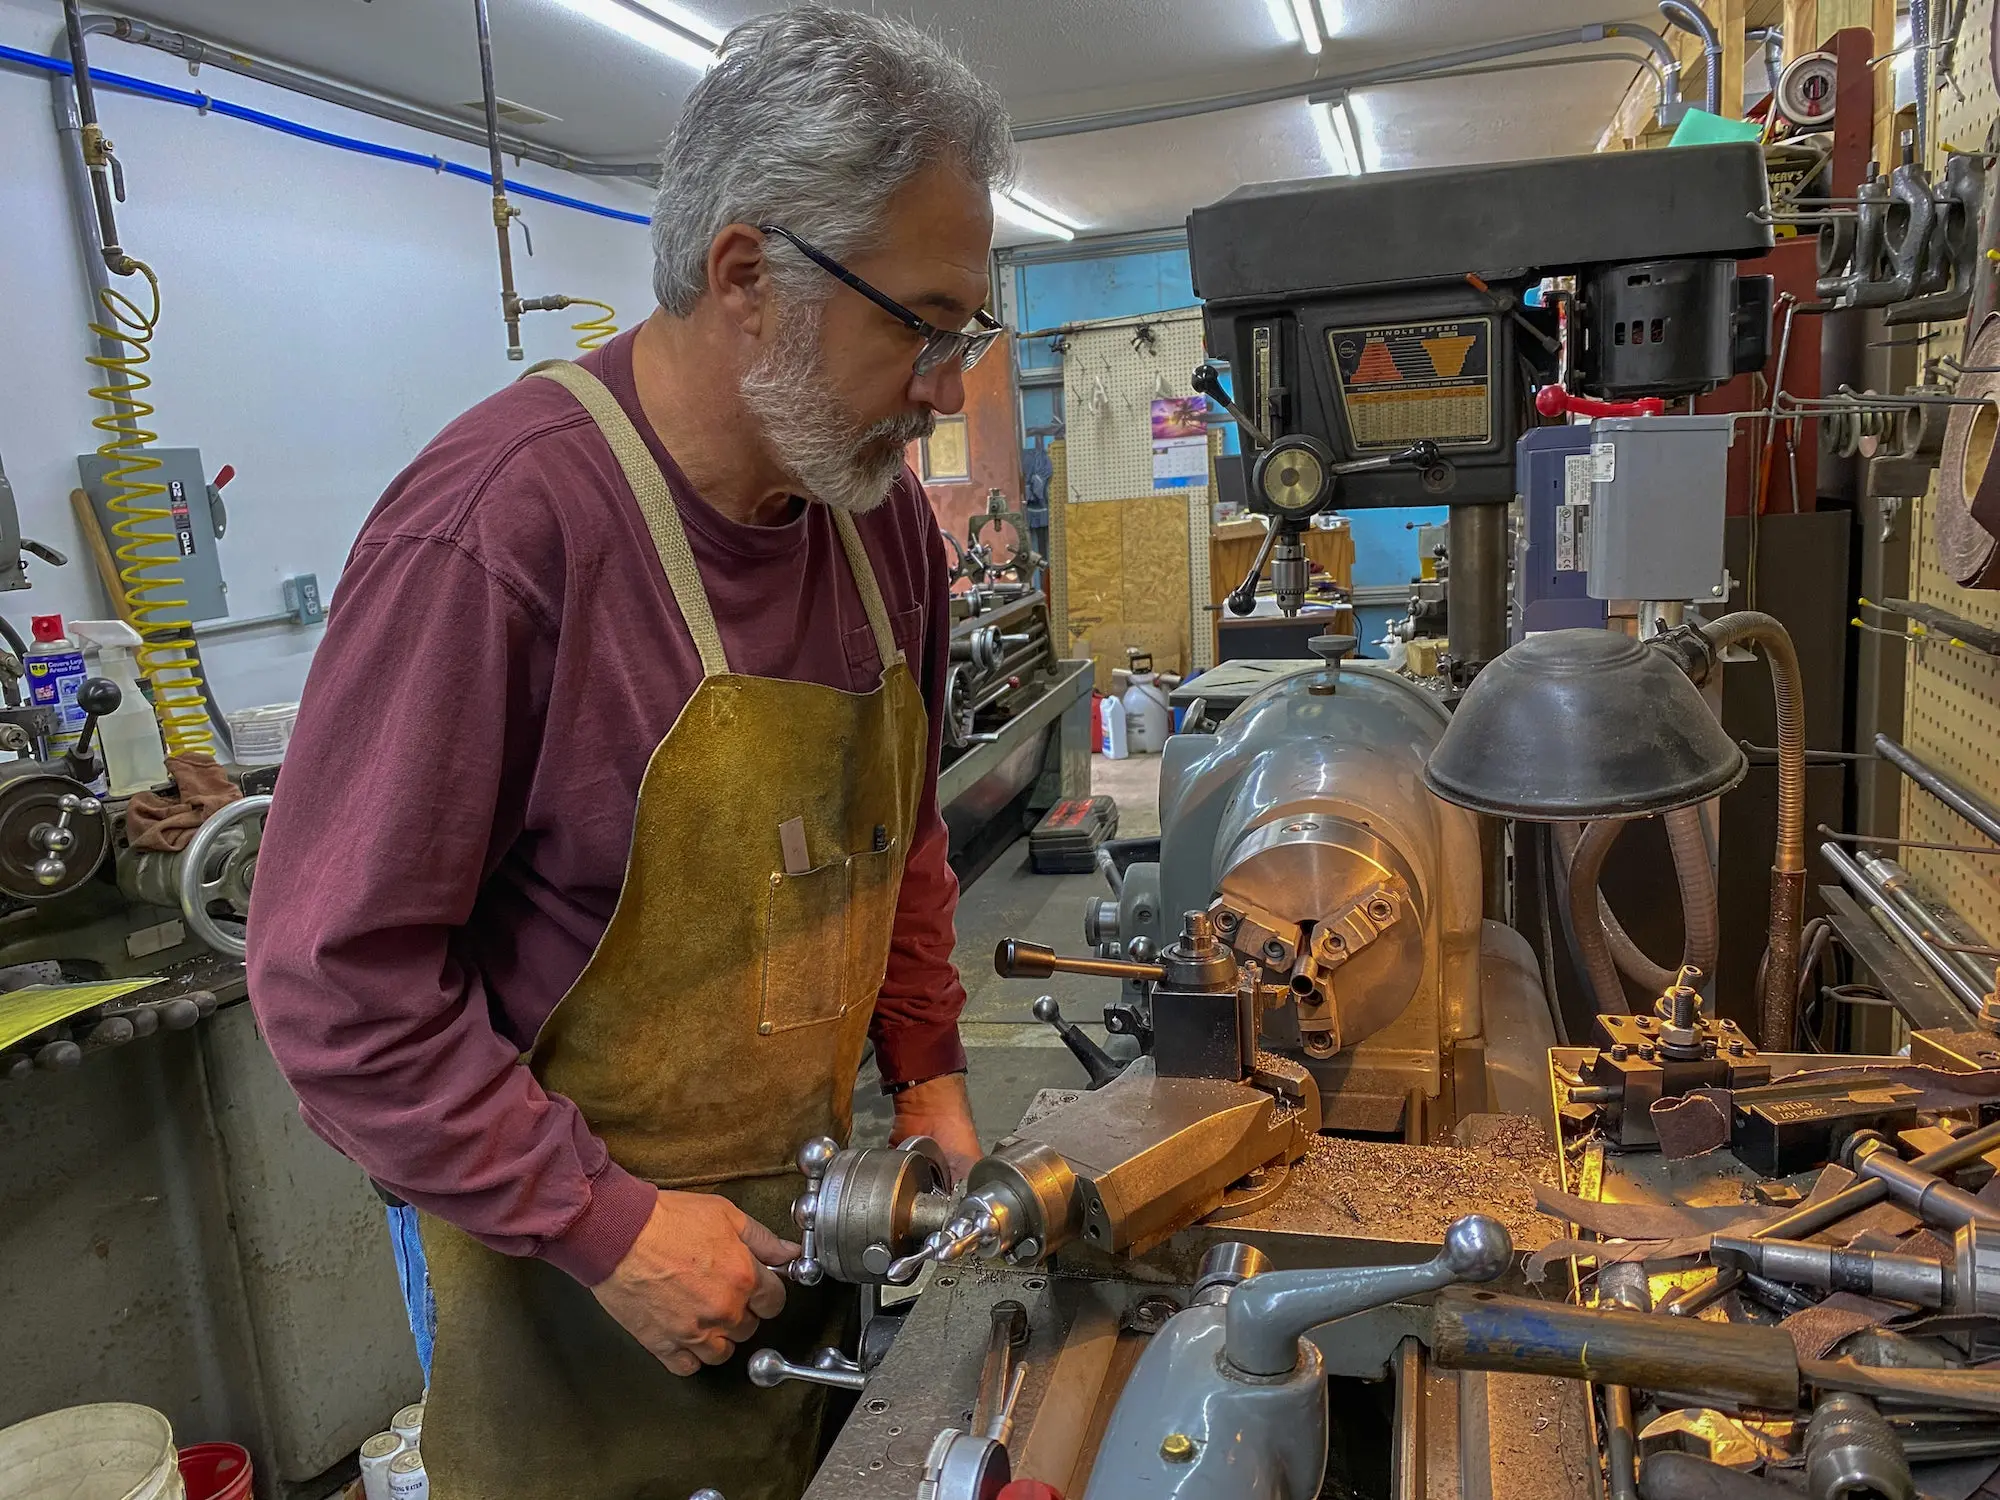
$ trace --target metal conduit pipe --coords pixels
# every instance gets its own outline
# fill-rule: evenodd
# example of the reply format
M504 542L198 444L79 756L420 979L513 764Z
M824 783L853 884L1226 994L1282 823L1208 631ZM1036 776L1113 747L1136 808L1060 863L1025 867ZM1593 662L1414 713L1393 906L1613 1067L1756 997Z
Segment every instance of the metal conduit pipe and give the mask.
M1255 90L1016 125L1012 133L1017 142L1058 138L1281 102L1350 89L1414 80L1451 69L1568 46L1589 45L1620 38L1642 42L1660 62L1663 106L1680 103L1680 63L1662 36L1648 28L1627 23L1604 23L1549 32L1447 52L1404 62L1320 76Z
M1652 55L1629 52L1602 52L1579 56L1549 57L1532 57L1457 68L1422 75L1422 81L1455 79L1532 70L1557 66L1617 63L1646 69L1658 84L1663 84L1663 69Z
M1896 904L1933 944L1948 945L1970 940L1956 935L1944 914L1922 900L1911 886L1911 873L1896 861L1857 850L1852 857L1884 897ZM1995 989L1995 973L1991 961L1983 961L1974 955L1956 951L1948 946L1939 946L1938 951L1945 960L1952 963L1984 992Z
M1919 171L1929 171L1929 121L1932 71L1930 53L1930 0L1909 0L1910 45L1915 99L1915 117L1913 138L1914 161Z
M192 68L212 66L261 83L395 123L482 147L488 142L485 130L418 105L339 85L195 35L120 16L91 15L84 18L85 31L180 57ZM507 155L581 175L630 178L650 184L657 180L658 164L647 162L605 162L579 157L511 134L502 138Z
M1775 701L1778 745L1777 834L1769 902L1769 947L1761 1003L1761 1045L1767 1050L1791 1050L1798 1006L1797 986L1805 885L1805 764L1803 688L1796 651L1784 626L1772 616L1757 611L1737 611L1700 627L1700 634L1718 654L1733 645L1755 646L1762 651L1770 674Z
M1927 792L1990 839L2000 844L2000 811L1980 797L1912 755L1906 748L1885 734L1878 733L1874 742L1876 752Z
M1700 809L1690 808L1667 814L1664 819L1673 855L1683 914L1684 942L1681 964L1712 977L1719 950L1719 916L1717 887ZM1633 941L1599 891L1596 903L1602 934L1615 970L1650 992L1661 993L1678 981L1679 969L1658 965ZM1582 833L1573 825L1556 825L1556 839L1566 871L1572 866ZM1616 820L1591 826L1608 828L1603 847L1606 851L1624 825ZM1578 886L1570 885L1573 925L1587 925L1587 919L1577 916ZM1589 954L1585 952L1586 967L1594 976ZM1621 985L1613 993L1622 1000L1624 993ZM1580 949L1591 940L1579 935Z
M1588 825L1577 844L1568 875L1569 904L1573 933L1601 1012L1626 1014L1631 1008L1610 951L1603 919L1598 883L1606 855L1626 826L1626 819L1604 819Z
M1658 10L1670 23L1698 37L1702 42L1705 66L1705 108L1709 114L1720 114L1720 96L1722 47L1719 36L1710 18L1692 0L1660 0Z
M1959 969L1933 947L1909 916L1886 896L1839 844L1828 840L1821 845L1820 854L1851 890L1882 915L1913 952L1975 1017L1980 1015L1986 998Z
M1763 60L1768 92L1775 99L1782 70L1784 35L1782 26L1772 25L1746 30L1746 40L1761 42Z

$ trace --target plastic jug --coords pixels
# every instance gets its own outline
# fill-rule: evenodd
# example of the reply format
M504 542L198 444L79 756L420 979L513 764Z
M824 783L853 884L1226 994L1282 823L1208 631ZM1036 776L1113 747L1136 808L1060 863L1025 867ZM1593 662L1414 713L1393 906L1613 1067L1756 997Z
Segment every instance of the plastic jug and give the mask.
M1123 695L1127 736L1131 754L1156 754L1161 752L1172 730L1172 713L1167 691L1153 671L1150 654L1129 652L1129 684Z
M1124 759L1129 755L1126 712L1122 702L1117 696L1106 696L1103 702L1104 746L1103 753L1107 759Z
M109 796L125 796L168 780L158 722L140 683L135 657L143 642L136 629L121 620L75 621L70 627L93 663L92 672L116 683L122 694L121 708L97 722L97 744L107 770Z

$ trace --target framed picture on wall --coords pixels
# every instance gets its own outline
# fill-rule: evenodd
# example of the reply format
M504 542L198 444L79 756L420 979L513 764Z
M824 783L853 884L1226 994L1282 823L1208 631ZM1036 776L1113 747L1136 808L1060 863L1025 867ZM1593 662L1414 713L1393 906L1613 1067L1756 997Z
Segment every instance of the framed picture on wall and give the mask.
M937 417L933 431L922 443L924 481L938 483L962 483L970 480L969 448L967 420L964 414Z

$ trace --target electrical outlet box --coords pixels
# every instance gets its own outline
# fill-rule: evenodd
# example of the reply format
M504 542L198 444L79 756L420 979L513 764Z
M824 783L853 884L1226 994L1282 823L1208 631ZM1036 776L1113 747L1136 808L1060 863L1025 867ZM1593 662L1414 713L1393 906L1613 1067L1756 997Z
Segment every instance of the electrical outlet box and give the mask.
M221 569L207 478L199 449L148 447L125 459L113 460L96 453L78 456L79 472L107 544L123 568L134 566L119 549L136 545L145 568L143 578L154 585L147 594L159 624L181 612L178 604L170 609L163 600L186 600L185 618L198 622L227 617L229 610ZM160 485L162 492L142 494L126 502L127 511L113 511L110 503L133 484ZM156 461L157 466L139 470L134 463L140 456ZM126 473L126 484L113 483L108 476L119 469ZM113 529L121 523L128 523L124 533Z
M322 622L325 617L325 609L316 575L306 574L287 578L283 585L283 595L286 608L298 623L308 625Z

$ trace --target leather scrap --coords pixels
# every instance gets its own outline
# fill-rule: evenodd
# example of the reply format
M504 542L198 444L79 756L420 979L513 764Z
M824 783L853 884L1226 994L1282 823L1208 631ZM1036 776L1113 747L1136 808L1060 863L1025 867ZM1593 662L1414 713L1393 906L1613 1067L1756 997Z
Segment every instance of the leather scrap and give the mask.
M1601 1271L1604 1266L1635 1262L1645 1263L1694 1258L1708 1253L1713 1235L1704 1233L1699 1235L1663 1240L1637 1240L1617 1239L1601 1240L1565 1239L1552 1242L1534 1253L1526 1263L1524 1274L1530 1284L1540 1284L1546 1277L1548 1268L1553 1262L1571 1260L1595 1260Z
M1728 1144L1731 1132L1731 1097L1728 1091L1703 1088L1677 1097L1654 1100L1650 1108L1650 1117L1658 1136L1663 1156L1670 1160L1685 1159L1707 1154Z
M1745 1234L1781 1216L1782 1211L1739 1204L1695 1207L1590 1201L1542 1184L1536 1188L1537 1207L1544 1213L1601 1236L1597 1239L1569 1238L1549 1243L1530 1257L1524 1273L1531 1284L1540 1284L1552 1262L1593 1258L1600 1266L1632 1262L1650 1262L1692 1258L1709 1253L1713 1234L1722 1231Z
M242 797L240 790L210 754L205 753L169 756L164 762L175 787L172 796L148 788L133 794L127 807L127 836L134 851L177 853L185 849L202 823L222 808Z
M1664 1240L1709 1234L1723 1229L1759 1225L1780 1217L1784 1211L1746 1204L1691 1207L1587 1200L1546 1185L1538 1185L1535 1190L1536 1204L1542 1212L1607 1238Z
M1779 1325L1792 1339L1800 1359L1825 1359L1842 1340L1861 1330L1877 1326L1897 1316L1901 1310L1893 1305L1847 1293L1835 1293L1811 1308L1783 1319Z
M1986 1455L1969 1459L1913 1464L1912 1472L1921 1493L1930 1500L1969 1500L2000 1471L2000 1456Z

